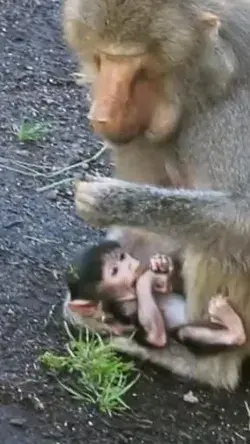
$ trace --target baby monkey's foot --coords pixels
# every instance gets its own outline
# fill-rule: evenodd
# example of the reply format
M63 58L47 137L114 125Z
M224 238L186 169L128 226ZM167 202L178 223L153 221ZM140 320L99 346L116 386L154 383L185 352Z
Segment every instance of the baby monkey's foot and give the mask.
M237 318L238 317L228 301L228 299L221 294L216 294L218 295L213 296L210 301L209 303L208 310L210 317L211 321L215 322L220 323L228 327L232 321L235 323L235 318Z
M228 331L228 341L233 344L238 345L243 345L246 341L246 335L244 327L242 320L231 305L226 297L225 298L222 294L218 294L210 299L208 310L210 317L210 321L218 323L225 327Z
M171 276L174 270L174 267L173 262L171 257L161 254L157 254L153 256L152 256L150 260L150 267L153 272L160 273L165 273L170 275Z

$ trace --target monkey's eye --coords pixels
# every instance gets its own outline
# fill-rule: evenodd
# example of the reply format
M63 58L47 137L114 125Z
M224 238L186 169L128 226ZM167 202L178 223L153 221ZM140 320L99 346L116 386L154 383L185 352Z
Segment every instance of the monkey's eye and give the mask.
M121 253L120 256L120 261L123 261L125 258L125 253Z
M113 267L111 273L112 277L113 276L117 275L118 271L118 267Z

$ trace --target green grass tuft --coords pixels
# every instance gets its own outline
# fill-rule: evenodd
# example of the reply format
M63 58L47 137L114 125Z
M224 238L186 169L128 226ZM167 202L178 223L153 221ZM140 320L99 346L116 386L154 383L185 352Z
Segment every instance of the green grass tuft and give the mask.
M40 357L40 361L48 368L53 371L58 375L61 371L68 376L67 381L70 379L70 383L65 384L58 379L60 385L72 395L74 399L97 405L100 411L107 413L110 415L114 412L126 410L130 407L124 402L123 397L132 387L136 383L140 376L133 362L125 362L119 357L116 354L109 344L105 343L99 335L90 336L88 330L83 341L81 335L78 340L72 340L67 346L68 355L64 356L58 356L50 352L46 352L43 356ZM131 376L136 373L136 376Z
M40 122L22 122L19 127L18 125L14 127L14 132L16 135L19 141L23 143L28 142L32 142L41 140L49 131L49 127L48 124Z

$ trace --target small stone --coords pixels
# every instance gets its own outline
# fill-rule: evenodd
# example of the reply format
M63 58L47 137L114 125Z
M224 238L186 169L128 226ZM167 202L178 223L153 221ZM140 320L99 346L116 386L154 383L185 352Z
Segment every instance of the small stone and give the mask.
M189 403L194 404L199 402L198 398L195 395L194 396L192 391L190 391L183 396L184 401Z
M82 167L82 170L87 171L90 167L91 166L87 163L83 163L81 167Z
M49 191L47 195L48 199L53 201L57 200L58 190L54 189L55 190L51 190L50 193Z
M7 311L8 314L12 315L16 314L15 313L10 307Z
M23 427L25 426L27 421L25 420L27 419L21 418L13 418L11 419L10 419L9 423L14 426L19 427Z

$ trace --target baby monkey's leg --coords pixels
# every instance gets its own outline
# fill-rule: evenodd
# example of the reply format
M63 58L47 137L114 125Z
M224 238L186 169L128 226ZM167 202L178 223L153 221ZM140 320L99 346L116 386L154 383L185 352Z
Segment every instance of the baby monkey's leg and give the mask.
M208 309L211 321L221 323L227 329L221 332L221 340L225 342L225 344L232 345L243 345L246 341L246 335L244 326L242 320L230 304L228 300L219 293L216 297L211 298ZM219 334L218 339L219 341Z
M196 322L184 325L176 329L174 336L181 342L192 348L193 347L205 353L213 353L229 349L233 347L243 345L246 341L246 335L243 323L241 319L225 297L220 294L218 294L211 298L208 309L209 315L209 319L201 322Z

